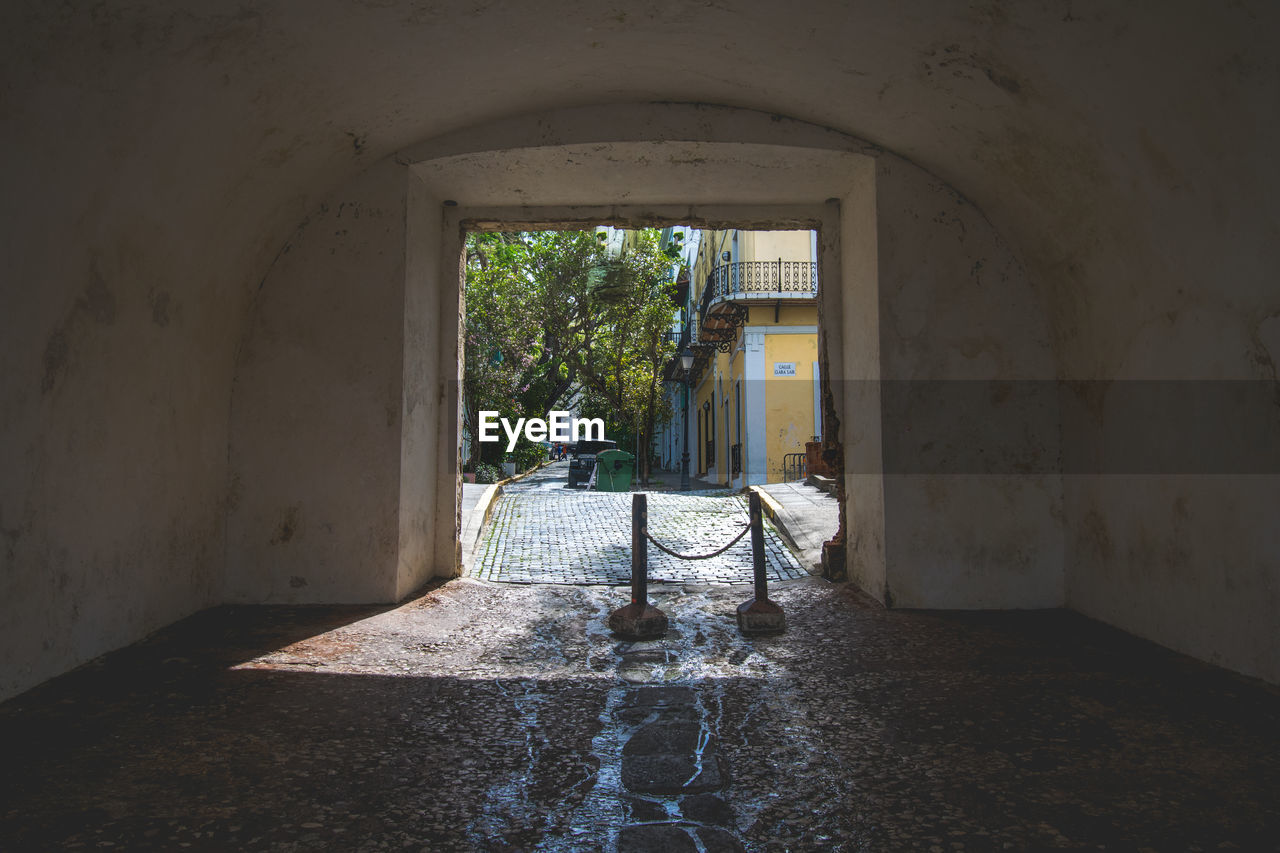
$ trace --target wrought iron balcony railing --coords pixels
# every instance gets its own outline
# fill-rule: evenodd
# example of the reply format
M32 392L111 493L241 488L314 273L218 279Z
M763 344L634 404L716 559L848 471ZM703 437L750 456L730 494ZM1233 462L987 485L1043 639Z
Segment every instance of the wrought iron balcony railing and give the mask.
M737 328L745 323L747 312L746 308L735 303L718 303L716 312L709 312L710 299L703 299L700 309L692 318L692 345L695 350L708 348L717 349L721 352L730 352L737 333Z
M723 352L730 351L739 326L746 322L748 303L758 299L774 301L775 306L786 299L808 299L816 296L818 285L816 262L810 261L753 261L730 263L714 268L705 283L700 296L693 339L704 345L713 346Z
M778 261L747 261L724 264L714 268L709 276L704 292L704 297L713 300L741 295L768 297L786 296L803 298L816 296L818 287L817 263L812 261Z
M685 325L678 332L672 331L662 333L665 340L672 340L675 344L675 352L665 363L662 374L664 381L684 383L689 382L697 383L710 361L712 351L716 348L714 344L709 344L698 339L697 330L698 316L694 314L692 325ZM694 360L690 370L686 373L683 368L681 358L686 349L692 352Z

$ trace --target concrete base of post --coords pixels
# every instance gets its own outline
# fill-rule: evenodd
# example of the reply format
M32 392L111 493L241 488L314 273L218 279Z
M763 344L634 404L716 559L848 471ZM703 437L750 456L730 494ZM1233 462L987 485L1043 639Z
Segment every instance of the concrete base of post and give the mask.
M740 631L745 635L769 634L782 633L786 628L785 614L780 606L770 600L753 598L737 608L737 618Z
M624 639L635 640L657 639L664 636L668 627L668 618L661 610L646 603L631 603L614 611L609 617L608 624L611 631Z

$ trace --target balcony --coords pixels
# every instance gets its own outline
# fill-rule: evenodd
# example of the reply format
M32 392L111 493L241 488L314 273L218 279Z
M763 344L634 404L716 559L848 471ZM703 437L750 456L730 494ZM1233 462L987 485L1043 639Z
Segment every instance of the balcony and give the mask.
M664 364L662 375L663 381L683 382L683 372L679 356L690 343L689 330L687 326L683 326L680 331L669 331L662 334L662 341L668 342L674 346L674 353Z
M671 341L675 346L675 352L663 367L662 378L665 382L684 383L691 380L696 385L709 363L714 347L700 344L697 339L697 318L695 315L693 327L685 326L678 332L665 332L662 339ZM694 356L694 361L687 375L681 365L681 355L688 347Z
M703 303L711 306L723 300L761 300L816 299L818 282L817 263L810 261L786 261L779 259L775 261L749 261L724 264L713 269L703 293Z
M739 327L745 324L751 303L773 304L776 322L781 304L791 301L811 301L816 299L818 286L817 263L812 261L778 261L748 261L724 264L713 269L703 288L699 305L696 338L699 344L727 352L731 348Z

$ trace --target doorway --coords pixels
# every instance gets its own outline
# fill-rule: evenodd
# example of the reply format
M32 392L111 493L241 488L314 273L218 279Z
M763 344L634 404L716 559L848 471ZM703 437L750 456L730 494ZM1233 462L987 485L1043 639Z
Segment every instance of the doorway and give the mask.
M403 426L408 457L402 475L401 563L449 566L435 574L458 572L461 502L458 451L461 428L460 376L462 295L458 286L466 230L481 230L690 225L742 229L812 229L819 232L823 287L819 306L824 319L844 316L844 279L874 285L874 251L850 257L841 247L874 244L874 161L863 154L832 149L781 149L750 144L653 141L566 145L457 155L445 149L410 166L406 338L438 342L438 352L406 349L406 374L421 391L406 385L406 397L439 398L441 408L407 407ZM844 361L844 339L860 324L875 324L864 312L855 323L825 323L820 344L831 365ZM841 370L831 368L827 409L837 417L844 414ZM762 179L746 187L737 179L746 164L755 162ZM641 188L614 205L620 183ZM871 492L861 506L877 518ZM702 431L712 436L709 408L703 418ZM860 418L879 417L863 401ZM686 202L672 205L663 199L684 197ZM512 157L518 158L520 170L511 171ZM454 471L453 485L441 476ZM591 171L606 162L605 172Z

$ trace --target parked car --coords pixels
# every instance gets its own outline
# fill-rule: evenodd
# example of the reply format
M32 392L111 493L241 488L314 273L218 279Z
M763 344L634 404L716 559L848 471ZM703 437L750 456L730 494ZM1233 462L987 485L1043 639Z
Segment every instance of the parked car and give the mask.
M585 483L589 480L596 461L596 455L603 451L616 448L616 442L607 440L581 440L570 445L570 463L568 477L568 485L572 487L580 483Z

